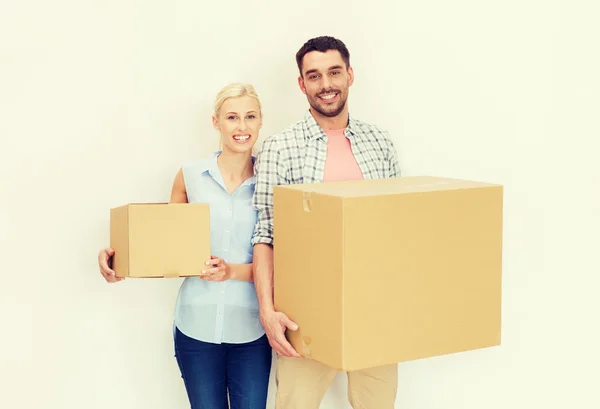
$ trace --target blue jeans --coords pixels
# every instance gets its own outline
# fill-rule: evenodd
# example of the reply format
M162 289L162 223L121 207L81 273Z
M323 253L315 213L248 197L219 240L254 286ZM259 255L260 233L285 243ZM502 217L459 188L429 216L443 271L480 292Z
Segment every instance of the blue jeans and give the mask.
M228 409L228 392L231 409L265 409L266 405L269 380L272 358L272 350L266 335L253 342L241 344L217 344L201 342L187 336L175 328L175 356L177 360L192 409Z

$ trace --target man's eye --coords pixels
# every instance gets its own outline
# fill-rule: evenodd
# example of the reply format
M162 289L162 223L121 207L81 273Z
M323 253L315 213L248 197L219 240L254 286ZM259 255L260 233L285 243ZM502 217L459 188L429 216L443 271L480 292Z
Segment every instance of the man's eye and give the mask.
M253 115L248 116L249 119L253 119L256 117Z
M232 120L235 119L235 116L230 116L226 119Z

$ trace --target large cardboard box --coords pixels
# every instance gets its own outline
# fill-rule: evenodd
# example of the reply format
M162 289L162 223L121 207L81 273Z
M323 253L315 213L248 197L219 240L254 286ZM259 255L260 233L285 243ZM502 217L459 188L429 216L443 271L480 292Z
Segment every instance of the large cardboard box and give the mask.
M170 203L133 203L110 209L110 246L116 251L113 260L113 267L118 277L174 277L199 276L206 260L210 259L210 210L208 204Z
M288 338L297 351L307 357L344 371L353 370L499 345L501 340L501 290L503 187L499 185L434 177L404 177L391 179L276 186L274 190L274 295L276 309L285 313L300 326L297 331L288 331Z

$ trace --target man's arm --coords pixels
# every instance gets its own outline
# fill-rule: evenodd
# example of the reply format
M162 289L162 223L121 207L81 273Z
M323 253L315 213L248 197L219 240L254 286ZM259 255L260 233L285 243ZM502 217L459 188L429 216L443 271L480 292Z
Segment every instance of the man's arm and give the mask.
M253 200L253 206L258 212L258 219L252 239L252 243L254 250L253 260L254 268L254 280L261 311L267 312L274 311L273 294L273 244L274 240L273 229L273 186L288 183L285 168L280 157L280 153L272 136L263 142L255 164L256 185Z
M256 243L254 247L253 257L254 281L261 314L265 314L274 311L273 276L273 248L271 244L265 243Z
M388 155L389 169L389 173L388 178L401 177L401 171L399 161L399 156L394 143L389 134L386 132L388 143Z
M285 314L275 311L273 295L273 250L274 241L273 230L273 187L277 185L288 184L286 167L281 157L281 152L276 145L275 139L271 137L263 142L255 164L256 185L253 200L253 206L258 212L258 219L252 240L254 250L253 257L254 282L259 303L261 321L265 329L271 345L280 355L298 357L300 356L289 343L285 337L285 327L296 331L297 327Z

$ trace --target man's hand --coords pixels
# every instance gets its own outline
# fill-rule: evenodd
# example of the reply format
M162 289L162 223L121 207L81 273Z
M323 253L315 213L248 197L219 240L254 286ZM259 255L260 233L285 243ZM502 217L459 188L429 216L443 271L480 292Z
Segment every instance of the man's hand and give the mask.
M287 357L294 357L299 358L302 356L295 351L295 350L285 337L285 329L288 328L294 331L298 330L298 325L292 321L283 313L272 310L266 313L261 313L261 320L271 346L279 355Z
M273 248L269 245L265 243L260 243L254 246L254 280L260 307L260 319L270 343L271 346L280 356L301 358L301 357L287 340L285 336L286 327L294 331L298 330L298 325L290 320L285 313L275 311L273 303Z

